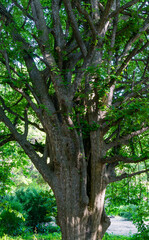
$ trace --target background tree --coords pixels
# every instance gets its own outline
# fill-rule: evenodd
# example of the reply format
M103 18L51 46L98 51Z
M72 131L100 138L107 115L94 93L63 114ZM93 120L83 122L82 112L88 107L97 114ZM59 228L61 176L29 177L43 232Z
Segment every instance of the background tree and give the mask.
M0 31L1 51L0 49L1 73L0 120L3 124L0 139L1 146L9 141L17 141L34 164L43 177L53 189L57 203L59 218L59 222L62 232L63 239L86 239L101 239L110 223L109 219L106 215L104 209L105 187L110 183L148 171L146 159L148 154L145 148L139 155L134 150L134 138L144 133L146 138L148 129L147 122L147 93L148 67L149 59L147 49L149 43L147 35L149 24L149 18L147 13L148 1L133 0L129 1L109 0L105 1L89 0L85 1L53 0L33 0L29 1L19 0L0 1L0 14L1 20ZM129 174L124 165L141 162L145 162L144 169ZM41 142L30 139L30 129L41 132ZM114 169L119 165L123 166L122 171L116 174ZM141 137L137 140L141 142Z

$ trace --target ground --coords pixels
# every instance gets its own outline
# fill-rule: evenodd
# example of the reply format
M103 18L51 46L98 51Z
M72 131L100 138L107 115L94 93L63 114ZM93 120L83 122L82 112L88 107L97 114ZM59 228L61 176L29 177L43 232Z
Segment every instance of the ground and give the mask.
M112 232L115 235L120 235L127 236L137 233L137 229L134 224L130 221L128 221L121 217L113 217L115 218L110 218L111 222L111 224L107 231L107 233L111 234Z

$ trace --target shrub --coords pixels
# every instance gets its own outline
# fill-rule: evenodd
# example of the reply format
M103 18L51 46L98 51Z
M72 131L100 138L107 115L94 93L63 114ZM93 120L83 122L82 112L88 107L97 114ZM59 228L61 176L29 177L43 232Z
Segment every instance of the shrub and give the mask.
M1 198L0 211L0 236L4 235L5 233L15 235L20 233L25 225L25 220L27 216L25 212L24 211L22 204L11 196L7 195L5 197Z
M8 206L8 208L3 210L0 215L0 221L1 231L1 235L6 234L6 233L9 234L16 235L20 233L22 228L25 224L24 225L25 219L26 218L24 218L22 213L18 212L18 211L13 209Z
M46 222L49 220L49 216L54 215L56 215L56 202L54 197L51 192L43 192L37 189L33 188L28 188L26 189L22 188L16 192L16 196L17 198L23 206L23 207L27 214L27 225L32 226L34 229L36 225L42 222Z
M133 220L133 213L137 211L137 206L133 204L130 204L126 206L120 206L119 209L119 215L122 217L126 218L128 220Z
M26 188L28 189L23 188L19 189L14 195L6 195L2 200L0 207L0 236L4 235L5 233L14 235L18 234L22 232L27 232L34 231L36 226L42 223L49 222L54 222L56 217L57 213L56 202L52 191L42 191L38 189L32 187ZM54 226L52 223L45 227L40 226L38 232L59 232L59 227L54 223Z

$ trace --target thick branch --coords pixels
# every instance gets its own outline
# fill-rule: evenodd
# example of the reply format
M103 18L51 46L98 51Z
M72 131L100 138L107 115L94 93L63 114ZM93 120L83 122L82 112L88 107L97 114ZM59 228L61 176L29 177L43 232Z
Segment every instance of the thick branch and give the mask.
M56 47L59 47L60 52L61 50L62 49L65 42L64 39L63 30L62 32L62 27L59 14L60 8L59 10L60 6L59 8L60 2L60 0L52 0L52 12L54 27L54 33L56 41Z
M42 44L46 44L46 48L48 43L49 46L49 44L48 29L46 25L45 18L44 20L43 10L41 4L39 0L32 0L31 3L32 12L34 17L35 23L38 31L40 31L39 36L40 41L41 39Z
M113 156L115 157L108 157L101 159L102 163L113 163L117 162L132 163L137 163L147 160L149 157L143 156L145 157L140 158L142 157L136 158L130 158L118 155Z
M100 34L104 28L106 23L107 22L109 13L113 4L114 0L108 0L104 11L101 18L100 22L99 29L98 28L99 34Z
M68 15L68 17L71 23L72 28L74 32L75 37L78 44L84 57L87 55L87 50L85 45L82 39L78 26L76 19L73 13L73 10L71 4L69 0L65 0L63 1L66 9L66 11Z
M54 58L50 52L49 34L48 27L47 29L45 18L44 20L44 16L42 6L39 0L32 0L31 3L32 11L35 21L36 27L39 32L38 41L37 39L40 48L45 60L48 64L50 68L57 67L56 63Z
M114 11L109 15L109 18L111 18L120 13L126 9L132 6L136 3L140 1L141 0L133 0L129 2L120 7Z
M0 121L4 122L5 124L8 128L12 134L15 140L18 142L25 152L29 157L30 158L37 169L42 175L46 181L52 185L52 181L54 177L52 172L48 167L47 169L47 164L43 161L42 160L39 156L35 151L30 143L26 140L24 136L17 132L16 128L15 127L5 114L1 106L0 108Z
M0 53L1 51L5 59L5 62L6 68L8 72L8 73L11 80L11 73L10 68L9 59L6 49L5 50L1 50Z
M143 27L139 29L139 30L135 36L134 36L130 39L129 40L126 45L122 54L121 55L119 60L123 58L121 57L124 57L128 52L131 48L132 44L138 39L139 39L139 38L143 32L147 30L149 27L149 19L147 19Z
M14 138L12 134L7 134L9 135L0 136L0 147L4 145L9 142L14 140ZM4 140L1 140L2 139Z
M11 110L13 109L11 109L5 105L5 103L2 97L0 97L0 100L3 106L4 110L5 110L18 118L24 122L26 121L25 118L24 118L17 113L13 111ZM35 127L41 131L44 131L43 128L42 128L37 124L34 122L30 122L32 121L27 120L29 124Z
M109 183L115 182L119 181L123 179L132 177L136 175L138 175L142 173L145 173L149 171L149 169L144 170L140 171L130 174L125 173L119 176L114 177L110 177L109 179Z
M137 136L143 133L149 129L149 127L145 127L137 131L133 132L132 133L125 136L121 137L117 140L117 139L112 142L108 144L106 144L106 150L110 149L111 148L119 145L123 145L127 144L129 139L134 138L132 137Z
M24 117L25 122L24 133L24 137L27 138L28 134L28 124L29 124L27 112L27 110L29 109L25 108Z
M91 0L92 11L92 15L93 19L97 22L100 18L99 10L100 6L104 11L104 8L102 4L101 3L100 5L98 0Z
M96 29L94 25L93 21L91 17L85 9L83 9L78 1L75 2L77 3L75 3L79 12L81 13L79 14L83 14L86 19L87 20L89 25L90 25L90 28L92 32L93 41L96 41L97 35Z
M144 87L139 91L133 92L132 93L128 93L128 92L123 95L122 96L122 100L120 101L115 102L113 105L115 107L117 107L124 103L125 103L132 98L137 98L135 97L140 96L140 92L141 94L146 93L148 92L147 87L148 85ZM124 96L124 100L123 98Z

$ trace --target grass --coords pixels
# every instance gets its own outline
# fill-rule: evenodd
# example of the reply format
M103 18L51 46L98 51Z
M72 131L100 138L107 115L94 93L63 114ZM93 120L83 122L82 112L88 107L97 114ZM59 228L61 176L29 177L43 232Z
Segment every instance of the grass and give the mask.
M102 239L105 240L132 240L132 237L130 236L114 235L110 234L105 234L104 238Z
M30 233L22 235L23 236L18 236L14 237L6 235L0 238L2 240L62 240L61 235L61 233L58 233L54 232L56 233L44 234L34 234ZM108 234L106 233L103 239L104 240L147 240L148 238L135 235L133 236L126 236L118 235Z
M11 236L6 235L1 238L0 239L3 240L61 240L62 238L61 239L61 234L59 233L53 233L49 234L27 234L20 236L13 237Z
M14 237L6 235L1 238L0 239L3 240L61 240L62 238L61 239L61 234L59 233L52 233L47 235L41 234L27 234L23 236L18 236ZM133 238L129 237L123 236L118 236L106 234L103 239L104 240L130 240Z

